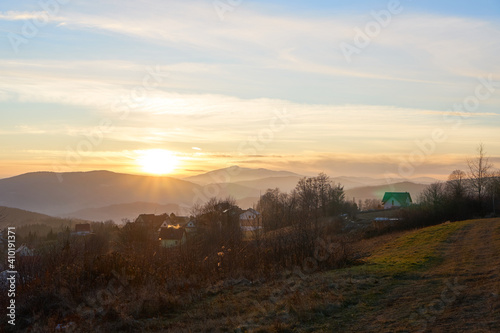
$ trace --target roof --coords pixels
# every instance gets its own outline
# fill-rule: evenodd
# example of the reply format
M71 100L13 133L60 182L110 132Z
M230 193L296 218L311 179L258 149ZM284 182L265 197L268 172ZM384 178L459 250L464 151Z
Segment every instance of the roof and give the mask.
M163 240L163 239L174 240L181 240L184 235L186 229L182 228L175 228L169 227L171 228L161 228L159 235L159 238Z
M240 222L240 226L243 227L257 227L261 225L261 218L260 213L252 209L249 209L243 213L239 215Z
M252 219L256 218L260 216L260 213L253 209L248 209L241 214L240 215L240 219Z
M85 223L87 224L76 224L75 227L75 232L91 232L91 227L89 223Z
M15 252L22 256L33 256L33 250L29 249L25 244L22 244Z
M157 225L161 225L164 221L168 219L168 215L166 214L159 215L151 214L140 214L136 220L135 222L141 222L146 224Z
M397 200L400 204L404 204L408 202L412 204L412 201L411 196L409 192L385 192L382 202L385 203L393 198L393 199Z
M190 220L190 218L186 216L169 216L170 224L173 225L182 225L187 224Z

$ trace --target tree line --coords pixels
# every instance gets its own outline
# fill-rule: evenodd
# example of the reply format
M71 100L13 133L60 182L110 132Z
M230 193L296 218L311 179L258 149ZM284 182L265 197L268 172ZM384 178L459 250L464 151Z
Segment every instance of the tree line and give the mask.
M448 220L452 221L489 216L494 216L499 212L500 192L500 170L496 170L486 154L484 147L481 143L477 149L477 156L467 159L467 170L463 170L457 169L451 172L446 182L437 182L430 185L421 193L418 204L401 211L404 217L407 225L414 226L423 226L443 222Z

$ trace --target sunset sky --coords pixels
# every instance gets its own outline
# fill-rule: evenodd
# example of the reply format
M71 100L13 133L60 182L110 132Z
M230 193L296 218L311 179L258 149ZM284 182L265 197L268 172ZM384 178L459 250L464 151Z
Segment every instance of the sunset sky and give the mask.
M499 0L455 1L306 1L209 0L199 1L132 0L110 1L52 0L30 1L3 1L0 5L0 178L33 171L84 171L100 169L137 174L164 174L181 177L234 165L294 171L305 175L323 171L332 176L412 177L429 176L444 178L455 168L465 169L465 158L473 154L481 141L496 167L500 167L500 5Z

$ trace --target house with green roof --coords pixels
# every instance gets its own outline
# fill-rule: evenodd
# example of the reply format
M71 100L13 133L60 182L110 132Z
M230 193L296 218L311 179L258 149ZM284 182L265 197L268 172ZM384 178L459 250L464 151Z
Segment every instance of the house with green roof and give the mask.
M412 204L412 202L411 195L407 192L386 192L382 200L382 204L384 205L384 209L396 208L397 207L406 207Z

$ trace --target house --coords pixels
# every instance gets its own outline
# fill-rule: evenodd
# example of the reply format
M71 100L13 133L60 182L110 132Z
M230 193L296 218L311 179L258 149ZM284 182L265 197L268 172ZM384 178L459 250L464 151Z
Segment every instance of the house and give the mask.
M260 235L263 231L262 221L262 217L260 213L253 209L248 209L239 215L240 228L243 234L243 240L249 240L254 239Z
M193 230L197 227L196 222L188 217L182 216L175 216L174 214L170 214L172 215L166 217L166 218L158 229L158 232L160 232L161 228L176 227L185 227L187 232L195 231Z
M412 204L412 202L411 195L407 192L386 192L382 200L382 204L384 205L384 209L387 209L399 207L407 207Z
M184 216L177 216L173 213L169 215L170 225L177 225L184 226L190 221L190 217Z
M178 246L184 244L186 241L186 231L184 227L178 227L180 228L172 227L167 227L165 228L161 228L159 233L159 237L160 245L165 248L170 248Z
M30 257L34 255L34 252L24 244L23 244L17 249L16 249L15 253L22 257Z
M85 223L81 224L76 224L75 227L75 232L72 234L80 236L91 234L91 227L90 223Z
M192 233L197 231L199 226L199 222L198 221L194 219L190 219L188 223L185 226L187 234L188 233Z

